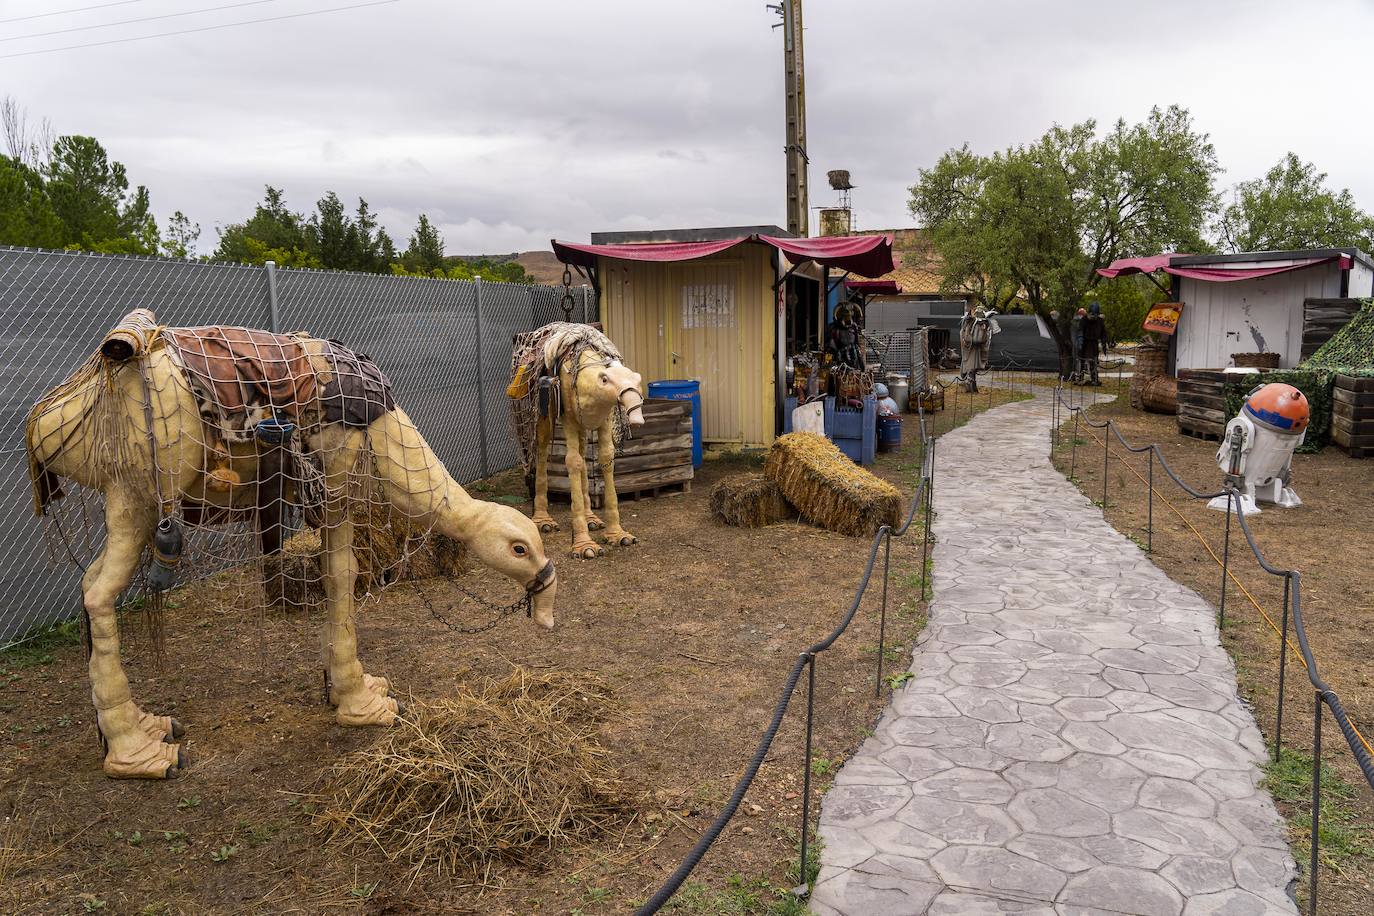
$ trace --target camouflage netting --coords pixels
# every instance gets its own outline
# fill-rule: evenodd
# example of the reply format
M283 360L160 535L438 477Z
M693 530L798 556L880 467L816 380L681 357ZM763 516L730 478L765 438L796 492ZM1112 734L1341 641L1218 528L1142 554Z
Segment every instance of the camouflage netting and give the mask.
M1358 377L1374 377L1374 299L1366 299L1356 314L1308 359L1296 368L1262 372L1260 382L1255 382L1252 375L1248 381L1227 383L1226 390L1227 421L1238 414L1248 393L1258 384L1278 382L1290 384L1302 391L1308 400L1311 410L1311 420L1305 442L1299 452L1314 452L1320 450L1329 440L1331 425L1333 390L1336 375L1341 374Z

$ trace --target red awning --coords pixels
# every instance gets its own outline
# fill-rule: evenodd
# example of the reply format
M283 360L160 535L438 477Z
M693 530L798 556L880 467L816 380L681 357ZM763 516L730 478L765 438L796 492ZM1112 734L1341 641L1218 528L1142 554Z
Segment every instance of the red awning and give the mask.
M804 238L785 238L757 235L756 240L775 247L787 254L792 262L801 263L809 260L824 266L846 271L866 277L878 277L895 269L892 252L892 235L869 235Z
M1159 269L1171 275L1211 282L1230 282L1253 279L1304 269L1317 265L1339 261L1341 269L1350 269L1353 261L1348 255L1339 255L1298 259L1293 263L1280 266L1258 267L1223 262L1204 266L1170 266L1172 258L1188 256L1175 254L1164 254L1150 257L1117 259L1107 268L1098 269L1097 273L1108 278L1135 273L1151 273Z
M1172 258L1176 256L1173 252L1147 257L1118 259L1106 268L1097 269L1097 273L1103 277L1112 278L1125 274L1140 273L1152 273L1167 266Z
M769 245L785 253L794 264L809 261L868 277L879 276L894 270L891 235L870 235L791 239L759 235L704 242L661 243L587 244L551 240L552 249L563 263L594 268L597 257L627 260L662 262L688 261L713 255L745 242L755 242Z
M845 284L846 288L862 293L879 295L884 294L895 295L903 292L896 280L860 280L846 279Z
M1229 282L1252 279L1304 269L1318 265L1339 261L1342 269L1350 269L1351 259L1345 255L1328 257L1300 259L1294 264L1272 267L1250 267L1232 266L1224 264L1209 266L1187 267L1164 267L1165 272L1177 276L1212 282Z
M668 243L583 244L551 240L553 251L562 263L595 268L597 256L616 259L661 262L687 261L710 256L750 240L750 236L723 240L703 242Z

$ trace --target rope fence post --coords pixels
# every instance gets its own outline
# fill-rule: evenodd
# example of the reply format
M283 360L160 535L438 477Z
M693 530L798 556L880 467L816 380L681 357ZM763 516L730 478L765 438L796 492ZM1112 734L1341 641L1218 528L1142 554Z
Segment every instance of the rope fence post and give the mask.
M799 870L798 875L798 886L792 890L795 897L804 898L809 895L809 887L807 879L807 866L809 847L809 814L811 791L811 772L814 703L815 663L816 657L814 653L806 652L808 674L806 719L805 726L804 779Z
M930 544L931 517L933 504L933 486L935 471L936 440L932 438L928 442L929 452L929 465L926 471L926 495L924 512L921 572L921 601L926 600L928 580L928 559Z
M1103 487L1102 506L1104 514L1108 506L1108 478L1109 456L1109 447L1111 428L1111 422L1109 421L1103 432L1104 451L1103 464Z
M1231 520L1232 492L1229 488L1226 493L1227 501L1222 567L1221 593L1219 605L1219 627L1224 628L1226 617L1227 580L1229 575L1229 551Z
M1284 575L1284 588L1279 669L1274 755L1275 763L1281 758L1286 665L1286 660L1288 649L1288 635L1291 575Z
M885 649L885 627L888 598L888 588L891 536L891 530L884 527L886 531L884 542L884 556L882 593L880 617L880 628L878 648L877 673L875 684L875 698L880 697L883 674L883 668Z
M1311 835L1310 844L1310 853L1309 912L1310 916L1316 916L1318 893L1320 797L1321 789L1321 740L1322 694L1320 690L1315 692L1313 757L1312 770Z
M1076 480L1076 451L1078 443L1078 423L1079 411L1073 410L1073 424L1071 444L1071 466L1070 481Z
M1147 486L1148 490L1147 499L1147 553L1152 553L1153 529L1153 513L1154 491L1153 482L1154 448L1153 444L1147 453Z

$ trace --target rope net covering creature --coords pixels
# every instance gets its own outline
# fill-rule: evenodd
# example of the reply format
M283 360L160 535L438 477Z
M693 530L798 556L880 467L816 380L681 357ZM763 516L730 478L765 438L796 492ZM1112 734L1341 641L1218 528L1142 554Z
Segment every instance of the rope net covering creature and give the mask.
M590 325L565 322L553 322L516 338L512 353L511 380L507 393L511 401L513 432L519 447L523 467L529 472L533 464L540 416L559 417L564 407L576 411L577 404L563 405L559 378L564 370L574 374L589 367L623 363L623 357L613 342L603 333ZM617 405L613 413L616 445L624 441L627 427L623 409ZM551 381L541 386L543 378ZM545 399L541 407L541 390Z
M158 325L152 312L142 308L128 315L88 360L32 408L25 428L36 512L43 517L50 556L75 559L71 539L98 544L107 525L101 492L117 489L140 527L154 526L150 549L145 550L136 587L143 594L155 633L159 596L177 581L208 572L232 570L210 580L240 609L310 608L324 600L320 536L325 529L352 526L356 598L374 597L417 565L424 574L450 573L462 566L463 545L431 532L447 477L409 418L395 407L389 380L370 358L335 341L234 327L169 328ZM378 454L385 456L388 473L378 471ZM405 490L404 510L391 497Z

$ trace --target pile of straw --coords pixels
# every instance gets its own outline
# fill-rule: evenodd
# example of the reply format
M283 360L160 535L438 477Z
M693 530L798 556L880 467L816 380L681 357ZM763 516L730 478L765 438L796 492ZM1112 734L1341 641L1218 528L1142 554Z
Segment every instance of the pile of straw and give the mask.
M711 511L725 523L737 527L756 528L774 524L796 516L796 512L787 501L777 484L762 474L750 473L724 478L714 485L710 494Z
M815 433L799 432L782 436L771 447L765 463L764 473L778 485L786 499L809 521L823 528L847 535L860 536L871 535L884 524L896 526L902 506L901 494L896 488L855 464L828 439Z
M626 815L623 792L598 738L598 727L607 715L608 691L599 684L564 673L536 673L517 667L507 680L486 680L478 689L431 704L416 703L377 744L344 757L328 774L317 823L332 842L377 848L389 861L407 861L415 877L427 868L489 884L493 867L499 864L535 864L558 848L587 842Z

